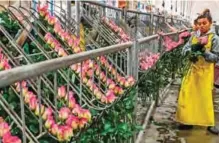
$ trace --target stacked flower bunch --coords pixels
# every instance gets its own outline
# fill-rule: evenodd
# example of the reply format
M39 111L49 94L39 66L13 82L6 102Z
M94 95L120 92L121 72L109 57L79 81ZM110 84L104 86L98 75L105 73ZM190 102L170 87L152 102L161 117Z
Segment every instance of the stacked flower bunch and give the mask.
M59 122L56 122L54 115L54 110L50 107L46 107L46 106L42 104L40 105L36 95L31 91L28 90L27 83L26 81L22 81L21 83L16 83L16 90L17 92L21 92L21 85L22 87L22 94L24 98L24 101L35 114L37 116L41 116L45 126L52 135L56 136L59 141L69 141L71 137L73 137L75 130L75 132L80 129L85 127L88 122L91 121L91 114L89 110L81 108L82 107L78 104L77 104L72 91L69 91L69 93L66 92L65 87L60 87L58 90L58 95L59 99L63 101L67 106L65 107L61 107L59 111L58 118Z
M198 63L199 58L204 56L205 50L206 50L204 46L208 43L208 36L198 37L198 42L196 44L192 44L191 46L191 50L190 48L186 49L183 49L183 56L184 56L182 60L186 60L184 62L186 63L183 69L183 76L185 76L188 72L192 64L196 63L197 61Z
M110 79L107 79L107 77L104 72L101 72L101 68L96 64L90 60L86 61L89 62L84 66L93 65L89 67L91 68L86 70L89 75L92 75L92 68L94 65L95 75L100 77L100 78L105 84L105 81L107 86L110 90L114 91L115 94L119 94L120 95L124 93L123 89L121 87L117 86L116 85L114 81ZM135 82L133 77L131 77L131 76L127 78L123 77L118 73L116 71L112 64L111 66L107 59L103 56L99 57L96 59L99 60L101 64L107 68L108 72L112 74L113 75L115 80L120 84L120 86L128 88L129 87L133 86ZM79 37L84 37L83 25L81 25L81 27L82 31L80 32L81 36ZM83 39L85 38L80 38ZM85 47L85 44L84 45Z
M79 41L78 39L74 40L73 39L75 38L71 38L70 33L69 35L66 31L65 33L63 28L62 30L61 24L52 16L48 14L48 6L43 6L45 7L38 7L38 11L40 11L41 16L45 16L49 15L47 21L48 19L48 23L54 25L54 32L58 34L61 38L62 40L67 42L69 46L71 46L74 52L77 53L82 51L81 49L85 50L84 46L85 48L84 34L83 26L81 25L80 37L82 37L80 42L81 44L80 48L78 47ZM56 52L58 52L58 55L61 56L65 56L67 55L64 50L60 45L57 40L53 38L51 33L47 33L45 36L45 39L48 44L52 46L51 47L55 49ZM103 71L101 74L101 80L105 81L106 83L106 77ZM90 70L90 72L86 72L90 75L91 71L91 68ZM85 67L89 65L84 65ZM96 71L97 75L99 75L98 72L97 73ZM114 89L112 88L111 88L112 90ZM88 64L90 64L89 62Z
M118 82L120 86L127 88L133 86L135 82L134 78L131 76L129 76L126 78L119 74L113 66L113 65L109 63L106 57L102 56L100 57L98 57L98 59L103 66L104 64L104 68L105 66L110 74L111 73L116 81L117 82ZM98 67L96 70L97 71L99 71ZM116 90L115 88L114 90Z
M0 137L2 138L2 142L5 143L21 143L21 140L16 136L12 136L10 132L10 128L8 124L4 121L2 117L0 117ZM5 70L11 69L11 67L7 58L6 58L2 52L2 50L0 47L0 71Z
M93 74L100 75L99 78L102 82L103 81L107 80L103 71L101 75L101 73L95 70L94 64L95 63L90 60L89 60L82 62L82 66L81 63L75 64L71 66L71 69L77 73L80 78L81 76L82 80L82 81L89 89L94 95L96 98L101 100L101 102L106 103L111 103L115 101L117 97L115 95L112 89L116 86L112 83L109 83L108 86L109 87L107 93L106 91L106 95L104 95L99 87L93 82L93 77L92 79ZM111 87L113 88L110 88Z
M54 33L58 36L64 41L68 44L68 46L72 48L74 52L74 53L78 53L82 51L86 51L84 50L86 49L80 48L80 44L84 45L84 40L81 41L81 39L77 37L74 35L73 35L67 31L65 31L62 27L60 23L56 17L51 15L48 10L48 5L45 5L41 7L40 6L39 4L37 8L40 15L49 25L53 27L54 31Z
M2 117L0 117L0 137L2 141L2 143L21 143L21 139L19 137L11 135L10 128L10 127L7 122L6 123Z
M90 87L90 85L90 81L92 84L92 75L95 74L109 90L111 90L116 94L120 95L123 94L123 89L121 87L117 86L115 82L112 80L108 78L107 77L105 73L106 72L101 71L100 65L99 67L95 62L94 62L91 60L87 60L83 62L82 69L82 79L87 86L89 86L92 92L92 87ZM76 73L80 74L81 64L74 64L76 65L72 65L71 67L75 72L76 70ZM93 87L96 88L96 86ZM117 89L119 90L116 90ZM119 92L116 92L117 91Z
M183 32L179 34L179 38L178 42L173 41L169 36L164 36L163 40L164 40L163 46L164 45L166 47L166 51L170 51L174 49L180 45L181 45L186 41L184 39L191 36L190 32L186 31L184 32ZM163 33L159 33L162 35L163 35Z
M206 36L202 36L204 37L199 37L198 39L198 43L196 44L191 45L191 51L187 50L189 51L185 51L186 57L188 57L188 58L191 62L195 63L197 62L199 57L202 56L204 56L205 51L205 47L204 47L208 42L208 37Z
M108 73L112 73L110 74L113 75L115 81L116 80L119 84L121 86L127 88L133 86L135 82L133 77L130 76L126 78L121 76L116 70L113 66L114 65L110 64L105 56L100 56L102 57L98 57L97 60L100 61L101 66L106 68ZM92 60L88 60L87 66L90 65L90 69L85 70L91 75L92 75L92 68L93 66L95 71L94 73L95 75L100 77L100 79L104 82L102 83L106 83L106 86L111 90L117 95L120 95L124 93L124 90L120 87L115 85L117 84L112 80L107 78L106 74L102 71L101 72L101 67L99 67L96 63L91 61Z
M47 44L49 44L51 48L53 48L58 54L58 55L62 57L67 56L67 54L64 49L65 48L62 48L61 44L54 38L53 37L51 33L47 33L44 37L45 40Z
M106 17L103 17L102 20L105 24L111 28L116 34L117 32L120 37L122 41L123 42L127 42L131 40L131 39L123 30L123 29L118 26L114 23L115 22L111 20Z
M69 47L71 47L74 53L78 53L83 51L86 49L80 48L80 38L75 37L77 36L72 35L63 29L60 23L59 22L55 22L57 23L54 26L54 31L61 39L67 43Z
M80 76L81 65L82 67L82 71L87 71L82 74L83 81L84 84L88 86L91 91L93 91L95 96L103 102L106 103L112 103L117 98L112 93L117 94L115 95L120 95L124 93L123 89L121 87L117 86L113 80L107 79L107 77L104 72L101 72L101 68L94 62L90 60L86 60L88 61L83 62L83 64L76 64L71 66L71 69L75 71ZM58 41L54 39L50 33L45 34L45 40L51 47L55 49L55 51L59 53L59 56L66 56L66 53L65 53L63 48L59 48L61 47L61 45ZM94 72L96 76L99 76L101 81L106 84L106 85L109 89L109 90L106 94L106 96L103 95L101 91L95 84L90 84L92 83L93 67L96 72ZM123 77L118 75L118 80L121 85L125 87L129 87L133 85L134 84L134 80L132 77L128 77L128 81ZM72 40L71 36L68 36L71 34L64 34L63 33L61 39L67 41L68 41L68 45L72 45L72 48L76 46L79 42ZM58 31L62 31L61 34L64 31L58 21L56 19L56 22L54 28L54 32L57 33L61 33ZM85 31L81 30L80 35L81 35L80 48L85 49L85 42L83 36L84 38L84 32ZM48 13L47 6L43 6L45 7L38 7L38 10L42 12L40 12L41 16L47 15L43 13ZM114 74L112 75L117 75L116 70L108 62L107 66L110 66L109 71L111 71L112 70ZM80 50L76 50L75 53L80 52L82 51ZM101 65L105 65L103 61ZM82 25L81 24L81 29L82 29L83 29ZM54 23L48 22L49 23L53 24Z
M72 91L66 92L66 88L63 86L58 89L58 96L61 101L66 105L68 106L60 108L59 112L59 116L58 118L60 122L56 122L53 114L54 110L50 107L46 107L46 106L42 104L40 105L36 95L31 91L28 89L26 80L21 82L15 83L15 88L17 92L21 92L21 86L22 88L22 94L24 98L24 101L35 114L37 116L42 116L43 121L45 122L45 126L51 134L57 137L59 141L68 141L72 136L73 138L73 131L77 131L79 129L84 128L86 124L91 121L91 114L89 110L85 109L84 109L78 104L76 102L74 95ZM8 62L8 61L2 53L0 53L0 62L2 66L1 70L6 70L11 68L11 67ZM7 139L13 139L16 141L12 135L10 138L10 134L7 134ZM0 123L0 127L1 129L1 125Z
M156 54L146 51L146 50L144 51L140 53L139 53L140 69L143 70L147 70L151 68L154 64L157 64L155 63L159 60L160 56L160 53L154 53Z
M11 69L11 67L7 58L6 58L2 52L2 50L0 47L0 71L5 70Z
M106 103L110 103L114 102L116 98L115 94L118 95L122 95L124 92L123 88L117 86L115 82L107 77L106 75L96 63L91 60L85 60L82 65L80 63L72 65L71 68L71 69L75 72L80 76L82 72L82 82L89 87L89 89L93 92L97 99L101 99L102 102ZM109 64L109 63L104 56L100 58L97 59L101 61L99 62L106 67L107 67L108 71L115 77L116 77L118 83L122 86L126 88L133 86L135 82L133 77L131 77L131 76L127 78L123 77L118 73L116 71L113 67L113 66ZM45 36L45 40L53 49L54 47L56 52L58 52L63 51L60 53L58 53L60 57L61 56L66 56L66 55L63 48L61 46L58 41L53 38L50 33L47 33ZM106 94L106 96L104 96L100 89L99 89L97 85L92 82L92 77L93 73L97 76L98 76L100 80L104 83L105 83L109 90ZM59 49L59 51L57 50L56 49Z
M92 67L93 69L94 64L91 60L87 60L82 63L82 66L80 63L72 65L71 68L72 70L80 76L82 72L82 82L86 85L88 86L91 91L94 91L94 95L98 98L96 99L101 99L102 102L107 103L113 103L116 98L114 94L112 95L113 91L112 93L110 89L106 94L106 98L96 84L92 82L92 76L93 72ZM47 33L44 38L47 43L48 44L49 44L51 48L54 48L57 53L58 51L58 54L60 57L68 55L64 52L64 50L61 46L59 42L54 38L52 36L50 33ZM105 74L103 74L100 79L103 81L106 80ZM59 51L57 50L58 48L59 50ZM63 52L59 53L61 51ZM97 73L96 71L95 73Z

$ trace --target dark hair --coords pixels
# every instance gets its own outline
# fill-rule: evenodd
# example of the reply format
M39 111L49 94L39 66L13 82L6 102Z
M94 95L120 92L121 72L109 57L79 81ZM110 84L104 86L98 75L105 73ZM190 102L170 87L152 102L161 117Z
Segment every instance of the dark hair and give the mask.
M210 10L209 9L205 9L202 13L203 14L209 12L210 14Z
M209 9L205 9L202 14L198 16L197 20L203 18L207 18L209 21L210 22L212 23L212 17Z
M198 23L198 19L197 17L194 21L194 25L197 25Z

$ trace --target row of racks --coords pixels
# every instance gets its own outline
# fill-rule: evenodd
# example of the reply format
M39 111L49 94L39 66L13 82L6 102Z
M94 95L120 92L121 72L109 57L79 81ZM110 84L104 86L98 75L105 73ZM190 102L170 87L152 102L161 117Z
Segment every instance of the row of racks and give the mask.
M81 132L90 127L95 121L100 119L106 109L110 108L121 99L129 95L131 90L135 87L138 76L138 61L137 54L146 48L150 51L156 53L161 49L157 36L152 36L139 42L139 49L137 49L137 45L132 42L134 38L125 32L127 30L132 33L132 24L128 25L125 21L118 21L118 18L110 18L103 16L101 11L104 7L95 3L81 2L82 18L80 25L72 18L66 16L68 12L63 9L59 4L47 1L48 5L34 1L28 7L21 4L14 6L10 5L6 8L0 5L3 10L0 14L1 21L0 26L0 56L1 70L0 77L4 77L0 82L1 92L0 102L1 106L1 116L11 125L11 132L22 138L22 142L41 142L44 140L50 140L50 142L69 141L77 140ZM134 28L136 32L142 29L138 25ZM122 11L117 11L116 14L122 16ZM77 34L77 26L80 26L80 32ZM126 15L133 17L130 11ZM153 29L154 23L149 23ZM146 26L142 20L140 24ZM141 31L142 35L148 36ZM148 35L152 35L147 32ZM112 46L116 44L120 45Z
M88 2L82 2L83 8L87 12L85 12L81 15L89 17L91 19L93 19L94 15L96 15L96 18L100 20L103 17L107 17L118 25L125 29L132 37L131 33L134 31L130 31L136 27L137 27L137 30L142 37L140 37L140 38L148 36L155 34L160 31L162 31L166 33L171 32L172 32L170 27L168 26L172 26L175 28L179 31L183 29L188 28L191 26L188 22L181 20L163 16L164 15L158 15L151 13L145 13L136 11L128 10L125 11L120 9L95 2L86 1ZM136 34L134 34L132 38L135 38Z

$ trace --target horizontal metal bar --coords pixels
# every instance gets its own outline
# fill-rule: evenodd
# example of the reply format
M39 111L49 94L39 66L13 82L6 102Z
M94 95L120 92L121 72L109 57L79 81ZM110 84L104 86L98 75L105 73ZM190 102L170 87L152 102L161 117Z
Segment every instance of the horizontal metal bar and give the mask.
M122 9L115 7L105 4L99 2L91 1L81 1L84 2L96 5L101 6L107 8L113 9L118 11L122 11ZM149 15L152 13L140 12L142 11L128 10L127 10L127 12L131 12L136 14L140 14ZM164 18L164 15L152 14L155 16ZM173 20L177 20L179 19L175 19Z
M88 59L93 58L107 54L124 50L132 46L134 42L128 42L126 43L114 45L107 47L94 50L81 53L60 58L50 60L34 64L24 66L15 68L10 70L0 72L0 81L1 79L0 87L3 87L12 84L17 81L19 81L33 77L40 75L44 73L59 69L60 68L66 67L76 63L82 62L84 60ZM158 38L158 35L152 35L138 40L139 44L145 43L155 39ZM186 30L183 30L183 31L164 34L164 36L167 36L177 34L182 32ZM93 2L91 3L95 3L97 2Z
M73 64L81 62L85 60L97 57L116 52L124 50L132 46L133 42L125 42L127 43L119 44L115 45L90 51L80 53L59 58L49 60L41 62L14 68L6 71L1 71L0 74L0 88L6 86L10 85L18 81L24 80L27 79L41 75L47 72L53 71L62 68L67 67Z
M138 40L138 43L141 44L147 42L148 42L157 38L158 38L158 37L157 33L156 35L154 35L142 38Z
M98 2L92 1L80 1L83 2L88 3L96 5L107 8L113 9L118 11L122 11L122 9L118 8L108 5Z
M150 15L152 13L148 13L139 11L131 10L127 10L127 12L138 14ZM159 16L159 15L158 14L158 16Z
M164 18L164 15L156 14L153 13L153 16L160 17Z
M187 29L183 30L176 32L172 32L163 34L163 36L169 36L177 34L179 34L188 30L189 30L191 29Z
M152 14L150 13L144 12L132 10L127 10L127 12L138 14L140 14L150 16ZM155 16L159 18L165 18L164 15L160 15L152 13L153 15L154 16Z

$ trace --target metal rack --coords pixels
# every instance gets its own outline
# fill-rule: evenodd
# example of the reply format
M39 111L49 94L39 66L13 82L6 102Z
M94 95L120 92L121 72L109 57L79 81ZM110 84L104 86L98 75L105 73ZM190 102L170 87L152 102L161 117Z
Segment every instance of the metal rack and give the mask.
M9 40L9 42L18 54L15 58L7 48L8 45L1 44L5 53L7 57L10 57L10 61L14 67L23 65L17 61L21 60L26 64L31 64L40 61L33 61L32 57L37 56L43 56L45 60L52 59L51 54L55 54L57 58L58 57L56 53L52 50L46 51L45 47L37 41L36 37L41 38L41 42L45 42L43 37L45 36L42 34L48 32L45 26L39 20L36 15L35 17L36 12L30 12L26 9L22 7L16 8L10 5L9 8L4 10L9 13L9 15L13 20L18 21L17 15L14 15L15 12L20 14L19 17L22 17L22 21L18 23L20 30L27 32L27 38L31 40L34 44L36 49L39 51L38 53L28 54L23 50L21 46L17 44L15 39L7 32L3 26L0 26L1 31L5 37ZM43 86L48 87L45 89L49 90L54 97L53 98L55 101L55 105L50 101L49 97L44 96L40 96L41 102L48 106L53 107L53 111L57 113L58 112L57 107L57 100L58 100L56 96L57 92L57 76L62 78L66 84L68 90L73 90L78 96L79 101L82 106L101 111L105 109L110 107L112 105L106 105L100 102L93 97L87 94L83 93L82 89L85 85L81 81L81 79L77 79L80 81L80 85L78 87L70 81L70 74L72 74L70 70L64 71L62 68L53 74L54 81L53 82L49 79L47 74L43 74L43 75L36 79L31 79L28 83L33 90L33 92L40 94L46 92L40 89ZM23 135L31 141L38 142L38 138L39 138L45 134L44 130L41 130L40 135L33 135L27 127ZM25 126L24 111L26 111L27 106L21 102L22 106L25 106L26 108L23 107L23 112L20 118L17 114L13 115L14 119L22 121L22 129ZM14 90L19 97L23 96L19 92L18 91ZM2 99L2 102L8 106L7 102ZM39 128L43 128L41 120ZM31 27L30 32L26 27ZM64 48L69 48L65 43ZM29 19L33 20L34 22L33 24ZM70 49L65 49L68 54L68 50ZM119 57L115 53L114 56ZM38 83L42 84L40 87ZM93 59L94 63L96 59ZM106 75L108 79L108 74L106 74ZM11 89L14 89L13 85ZM36 116L34 117L39 119ZM94 80L94 76L92 79ZM50 136L53 138L55 137Z
M21 4L17 7L10 5L7 9L0 5L4 10L9 13L9 17L13 20L18 22L19 31L16 37L20 37L24 33L26 33L26 39L23 44L19 44L16 38L0 24L0 32L4 38L8 40L7 45L0 40L0 46L2 47L3 53L8 59L10 64L14 69L9 72L0 72L0 79L5 79L0 83L0 87L10 86L13 91L20 102L20 112L16 113L16 109L11 108L10 104L1 96L0 103L3 108L9 115L22 132L23 142L40 142L40 139L46 136L57 141L58 139L47 131L43 124L42 116L36 116L24 102L22 88L18 92L14 83L21 83L25 80L28 84L28 88L38 96L40 107L40 113L43 104L47 107L51 107L53 112L57 118L59 111L58 103L65 105L57 96L59 86L64 85L68 91L73 91L78 102L81 107L91 110L95 110L97 114L92 116L93 122L98 119L105 110L111 107L124 96L128 94L131 89L125 89L123 96L118 96L116 101L107 105L100 100L94 97L94 90L89 89L88 85L83 82L81 77L83 73L82 66L85 61L90 60L90 63L98 66L106 75L106 79L117 80L108 70L106 66L97 59L101 56L105 57L110 64L114 67L117 75L119 74L124 77L130 75L138 79L138 73L143 72L139 68L138 54L147 49L148 50L155 53L162 51L162 44L160 38L158 41L158 35L155 35L137 40L136 32L140 33L139 38L154 34L161 29L165 30L166 26L162 25L165 21L164 17L155 15L128 11L125 13L120 9L98 5L94 2L81 2L82 8L82 16L86 23L95 30L98 34L97 38L90 37L89 33L85 33L85 38L89 40L91 44L86 45L86 52L75 54L67 42L62 40L56 35L52 33L52 38L56 39L61 45L64 50L69 56L60 58L58 53L47 44L44 38L45 34L50 32L46 23L41 19L35 6L41 2L33 1L29 8L25 7ZM51 13L58 19L65 30L76 37L78 24L74 18L70 17L69 11L64 10L61 0L59 4L47 1L50 6ZM123 30L126 29L129 33L133 33L131 41L118 44L121 38L101 20L104 15L120 26L123 25ZM102 94L106 94L109 89L104 81L100 80L100 76L95 75L95 68L91 67L92 72L91 81L99 87ZM32 116L36 121L40 132L34 133L27 125L26 116ZM118 20L122 17L126 20L133 16L139 18L133 28L127 26L127 24ZM80 64L80 71L78 75L68 67L74 64ZM24 50L24 44L31 43L35 52L28 52ZM79 129L71 139L74 140L79 136L83 129ZM147 96L148 104L149 107L153 99ZM84 129L88 128L93 123L88 123ZM106 15L105 11L110 11L111 15ZM41 57L41 59L35 59L35 57ZM121 84L117 83L118 87Z

